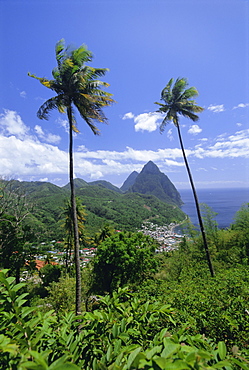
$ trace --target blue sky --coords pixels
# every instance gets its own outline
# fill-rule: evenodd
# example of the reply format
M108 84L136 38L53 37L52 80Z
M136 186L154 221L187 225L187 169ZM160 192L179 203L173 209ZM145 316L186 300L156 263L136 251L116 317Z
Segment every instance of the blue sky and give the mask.
M98 124L102 136L96 137L81 118L77 117L80 132L74 139L75 161L75 176L90 182L99 179L110 181L119 187L133 170L139 171L150 160L157 164L160 170L166 174L178 189L190 188L175 127L170 123L161 135L158 128L162 118L156 111L157 107L153 102L160 101L160 93L170 78L186 77L190 86L195 86L200 93L195 102L205 108L196 124L184 118L180 120L183 140L195 183L197 188L248 187L249 181L248 159L249 155L249 7L248 0L125 0L47 1L43 0L25 1L0 0L0 35L1 49L0 72L0 176L29 181L49 181L61 186L68 183L68 134L66 117L54 111L48 121L38 120L36 113L41 104L54 93L26 74L30 72L40 77L52 78L51 71L56 65L54 48L57 41L64 38L67 44L78 46L85 43L94 54L92 66L110 69L103 80L110 84L108 90L118 102L104 110L110 124Z

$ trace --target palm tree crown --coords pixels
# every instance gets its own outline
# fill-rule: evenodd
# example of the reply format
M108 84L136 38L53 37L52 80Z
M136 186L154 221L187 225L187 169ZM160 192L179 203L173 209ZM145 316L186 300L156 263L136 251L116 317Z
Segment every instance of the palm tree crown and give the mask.
M162 104L157 102L155 104L159 105L160 107L158 111L166 114L160 126L160 131L163 132L166 124L172 121L177 128L179 125L179 115L189 118L194 122L198 121L199 117L194 113L201 113L204 109L196 104L194 100L189 100L199 95L197 89L194 87L187 88L188 84L187 80L184 78L178 78L175 83L173 87L172 86L174 79L172 78L168 83L161 93L161 98L166 104Z
M81 116L89 126L95 135L100 133L95 124L96 121L101 122L106 122L107 120L102 110L102 108L113 103L112 94L103 91L101 87L106 87L110 85L97 79L99 77L104 76L108 69L104 68L93 68L84 64L92 60L92 54L84 44L77 49L71 51L69 46L65 49L64 40L60 40L56 45L56 53L57 67L53 69L52 74L54 78L52 81L45 78L41 78L29 73L30 76L38 80L46 87L56 92L56 96L49 99L39 108L37 114L40 119L48 119L50 110L57 109L61 113L66 113L66 110L74 104ZM72 112L73 126L73 130L77 133L76 120Z

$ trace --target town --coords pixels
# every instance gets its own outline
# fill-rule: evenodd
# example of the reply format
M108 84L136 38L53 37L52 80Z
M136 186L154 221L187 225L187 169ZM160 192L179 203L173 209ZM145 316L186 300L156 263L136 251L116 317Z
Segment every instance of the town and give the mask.
M156 250L157 253L162 252L166 252L171 251L177 249L178 246L180 241L184 236L185 235L177 234L174 231L178 224L172 223L168 225L160 226L151 222L145 222L144 224L143 222L141 229L138 231L153 238L158 241L159 245L159 246Z

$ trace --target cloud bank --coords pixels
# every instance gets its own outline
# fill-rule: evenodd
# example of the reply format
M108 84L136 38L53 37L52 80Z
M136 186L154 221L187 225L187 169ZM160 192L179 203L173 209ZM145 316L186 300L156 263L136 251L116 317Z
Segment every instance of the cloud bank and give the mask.
M44 179L58 178L63 175L68 175L68 155L67 151L61 150L56 144L60 142L60 137L46 132L37 124L32 131L25 123L17 113L6 109L0 116L0 176L16 176L21 179ZM181 149L179 147L153 150L140 150L127 146L124 151L101 150L88 150L85 146L81 145L76 150L74 155L75 161L75 176L96 179L104 178L111 175L129 174L135 170L140 171L142 166L150 160L155 161L160 168L168 172L177 171L180 167L184 166ZM199 144L192 148L186 148L186 154L190 160L202 160L206 158L218 159L225 158L243 158L245 159L249 157L249 129L237 131L229 136L225 134L214 139L212 141L205 139L199 141ZM157 114L152 114L145 113L134 117L130 113L128 118L136 120L135 124L139 130L144 130L153 131L159 122L159 118ZM192 125L188 132L194 135L202 132L198 125ZM171 136L170 129L167 136Z

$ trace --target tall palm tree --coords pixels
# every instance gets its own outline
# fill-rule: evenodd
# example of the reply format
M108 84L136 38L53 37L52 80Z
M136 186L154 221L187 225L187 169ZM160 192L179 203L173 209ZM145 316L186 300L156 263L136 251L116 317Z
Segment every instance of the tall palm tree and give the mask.
M198 121L199 117L196 113L202 112L204 109L196 104L194 100L190 100L199 95L197 89L194 87L187 88L189 84L185 78L178 78L173 86L172 85L174 80L172 77L161 93L161 100L163 100L164 104L156 102L160 107L157 111L166 114L160 126L160 133L164 131L166 125L171 122L176 126L179 138L181 148L190 182L194 197L197 213L205 251L211 276L214 276L214 271L211 260L204 228L198 199L193 179L191 173L184 147L180 129L179 118L180 115L190 119L194 122Z
M71 253L74 243L74 230L72 216L71 201L67 200L63 209L63 214L62 212L63 219L62 226L66 234L65 242L66 248L66 271L68 268L68 263L70 262L71 258ZM76 209L78 224L78 229L79 239L80 243L84 243L85 239L85 232L84 234L86 215L85 208L82 204L79 198L76 197Z
M112 94L103 91L102 87L110 86L106 83L98 80L98 77L104 76L108 69L90 67L84 64L92 60L92 53L83 45L76 49L65 47L65 43L63 39L56 44L55 52L56 52L57 67L53 69L52 74L54 79L41 78L29 73L30 76L40 81L42 85L54 91L57 95L47 100L39 109L37 113L39 118L48 120L49 114L51 110L56 109L61 113L66 113L69 124L69 172L71 193L72 217L74 228L75 265L76 271L76 314L81 313L81 281L79 251L79 238L75 196L75 191L73 177L73 132L79 132L77 128L73 107L77 108L76 109L95 135L100 134L95 122L106 122L107 120L102 110L102 108L111 104L115 101L111 98Z

